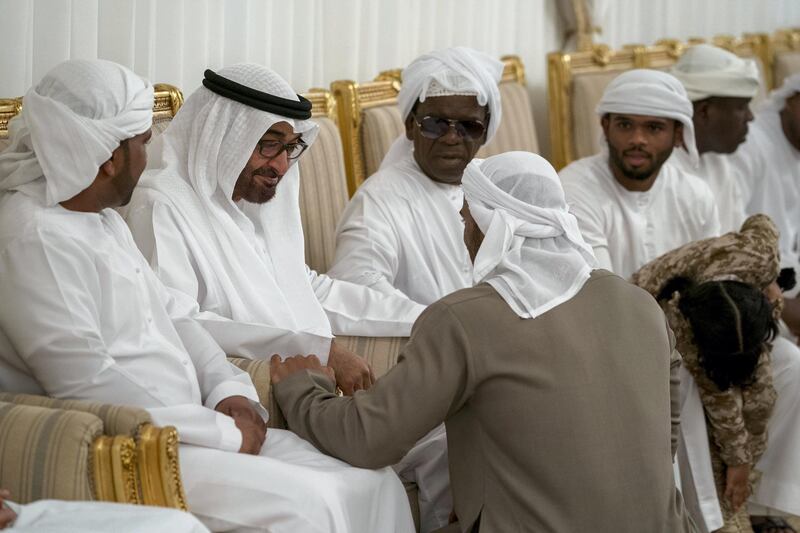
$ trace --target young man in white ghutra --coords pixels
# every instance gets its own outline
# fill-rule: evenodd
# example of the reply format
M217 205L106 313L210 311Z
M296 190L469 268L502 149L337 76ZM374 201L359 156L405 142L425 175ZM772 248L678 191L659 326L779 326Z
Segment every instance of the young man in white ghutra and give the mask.
M276 398L293 427L327 453L367 466L387 465L420 435L446 421L454 504L458 522L447 531L488 533L527 532L695 532L673 480L672 461L678 425L676 370L680 362L663 315L654 298L609 272L594 270L595 260L567 206L556 172L541 156L522 152L510 152L469 164L464 174L464 243L474 263L474 286L455 292L430 305L417 322L396 367L371 389L347 399L336 398L324 368L313 357L273 358L271 377Z
M458 213L464 197L460 185L463 171L482 145L493 138L501 119L500 93L497 84L504 70L501 62L469 48L458 47L425 54L412 62L402 73L403 85L398 97L398 106L405 123L405 134L397 139L384 159L378 172L361 185L345 210L337 228L336 260L327 274L387 292L398 291L416 302L429 304L454 291L470 286L472 267L462 243L463 224Z
M698 159L692 119L692 106L681 83L668 73L652 70L638 69L622 73L608 85L597 108L603 129L606 145L600 153L572 163L559 172L570 208L579 221L583 236L593 248L600 265L627 279L640 267L664 253L688 242L717 235L720 228L717 209L711 190L702 180L670 164L668 160L676 146L685 145L692 163Z
M304 263L304 244L300 219L298 158L314 142L319 126L310 119L310 103L297 95L283 79L267 67L243 64L206 72L203 86L190 96L161 138L160 168L147 172L134 194L126 217L136 242L161 281L199 303L199 321L227 353L256 358L316 353L334 369L338 383L347 395L370 387L374 379L365 360L337 345L331 333L370 336L406 336L423 307L403 297L311 272ZM416 482L418 491L423 532L445 524L452 508L447 473L446 434L439 428L421 442L395 467L404 480Z
M196 302L164 286L152 272L114 207L126 205L146 163L145 145L151 134L153 88L128 70L108 61L67 61L51 71L24 96L22 113L10 124L11 144L0 156L0 300L18 304L0 307L0 311L0 388L146 408L157 425L174 425L179 432L181 475L189 507L211 530L292 532L413 531L405 490L394 472L359 470L323 455L291 432L265 428L266 414L249 376L230 364L217 343L193 317L198 313Z
M729 158L745 140L748 132L748 124L753 118L749 104L759 91L759 73L754 61L741 58L726 50L710 45L700 44L692 47L683 54L678 62L671 70L671 74L681 81L693 106L693 120L698 157L694 162L687 149L680 147L673 151L669 163L704 180L712 190L718 208L722 232L738 231L747 217L745 208L747 200Z

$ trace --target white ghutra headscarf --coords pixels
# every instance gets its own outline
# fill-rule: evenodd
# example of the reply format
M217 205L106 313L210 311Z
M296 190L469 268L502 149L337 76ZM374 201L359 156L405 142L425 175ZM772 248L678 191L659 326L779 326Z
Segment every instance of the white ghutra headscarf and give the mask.
M417 101L424 102L426 98L459 95L475 95L480 106L487 106L490 115L486 140L487 144L493 138L500 124L502 113L501 100L498 84L502 76L504 66L502 62L474 49L463 47L454 47L425 54L414 60L402 73L402 87L398 95L398 105L402 119L406 119ZM403 133L393 144L381 164L381 168L394 164L413 149L413 143Z
M800 92L800 73L797 73L785 79L780 87L771 92L769 96L758 110L765 111L776 113L782 111L785 106L786 100L791 97Z
M293 163L279 183L275 197L264 204L232 201L234 185L260 139L274 123L287 122L310 146L317 136L318 126L313 121L294 119L258 109L219 95L202 86L187 101L163 134L160 158L162 168L147 172L139 186L157 190L179 215L178 223L215 299L228 302L233 321L269 325L297 332L306 332L331 338L329 321L314 293L307 275L304 256L304 245L299 206L299 170ZM217 74L247 87L282 98L298 101L298 97L285 80L268 68L253 64L238 64L218 70Z
M23 96L22 112L9 123L10 146L0 154L0 191L20 191L42 201L47 207L70 199L91 185L97 175L99 167L107 160L122 141L143 133L152 126L153 86L123 66L104 60L70 60L60 64L46 74L43 79Z
M465 198L472 216L485 236L474 262L474 283L486 282L492 285L518 316L524 318L534 318L570 299L583 287L596 263L593 251L580 234L577 219L569 212L559 178L552 166L540 156L526 152L508 152L482 161L473 161L467 166L462 182Z
M696 166L699 160L699 155L696 147L693 120L693 106L681 82L670 74L656 70L644 69L634 69L620 74L607 86L595 112L601 117L608 113L627 114L670 118L683 123L683 139L685 147L689 154L691 165Z
M752 98L758 93L760 83L758 69L754 60L741 58L730 52L718 47L706 44L698 44L686 51L670 71L683 85L690 100L694 102L711 97L729 97Z

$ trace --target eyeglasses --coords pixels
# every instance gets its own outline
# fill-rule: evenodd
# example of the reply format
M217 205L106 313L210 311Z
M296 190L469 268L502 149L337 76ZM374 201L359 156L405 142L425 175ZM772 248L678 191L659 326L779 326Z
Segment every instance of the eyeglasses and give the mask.
M263 140L258 143L257 148L261 156L265 158L272 159L276 157L286 150L288 160L294 161L299 158L309 145L300 140L290 143L285 143L275 140Z
M473 140L478 140L483 136L486 130L486 126L483 122L475 120L459 120L430 116L426 116L419 120L416 115L412 115L423 136L429 139L437 139L445 135L453 128L460 137L467 137Z

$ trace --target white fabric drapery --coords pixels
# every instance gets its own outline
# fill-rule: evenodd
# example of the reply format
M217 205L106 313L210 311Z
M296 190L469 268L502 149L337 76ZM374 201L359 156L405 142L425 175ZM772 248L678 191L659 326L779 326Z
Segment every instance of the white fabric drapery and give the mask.
M381 70L402 67L424 52L451 46L470 46L495 56L514 53L524 60L542 154L549 154L546 89L546 53L560 48L569 21L561 19L558 3L547 0L317 0L166 0L0 0L4 45L0 50L0 98L20 96L54 65L69 58L101 58L120 62L148 80L175 84L188 95L200 85L204 68L217 68L239 62L254 62L267 65L282 75L298 91L327 86L336 79L370 80ZM721 33L765 32L800 25L800 4L794 0L643 0L589 1L593 24L603 29L594 39L616 47L629 43L650 43L659 38L709 37Z

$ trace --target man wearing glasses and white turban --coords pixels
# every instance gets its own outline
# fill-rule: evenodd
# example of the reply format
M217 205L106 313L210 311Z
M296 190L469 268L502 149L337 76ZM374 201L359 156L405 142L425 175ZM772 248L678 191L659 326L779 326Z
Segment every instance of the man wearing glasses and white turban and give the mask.
M201 312L197 319L227 353L252 358L315 353L335 371L338 386L348 395L371 386L375 378L365 360L335 343L334 334L369 336L407 336L423 306L401 297L321 275L306 268L300 215L298 158L314 143L319 127L311 118L311 104L291 88L278 74L260 65L238 64L215 71L206 70L202 87L192 94L153 148L154 170L146 172L130 203L126 218L137 245L163 283L195 299ZM446 438L440 429L413 449L396 469L402 479L417 483L423 531L446 522L452 507L447 473Z
M403 71L403 85L398 97L398 105L405 124L405 134L397 139L384 159L378 172L366 180L356 193L343 214L337 230L337 246L334 264L328 273L331 277L348 280L386 292L399 292L420 304L429 304L448 294L471 285L472 267L461 238L463 223L459 214L463 198L461 187L462 174L481 146L492 139L500 123L501 109L498 82L504 69L501 62L475 50L459 47L425 54L414 61Z

